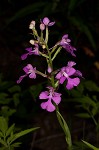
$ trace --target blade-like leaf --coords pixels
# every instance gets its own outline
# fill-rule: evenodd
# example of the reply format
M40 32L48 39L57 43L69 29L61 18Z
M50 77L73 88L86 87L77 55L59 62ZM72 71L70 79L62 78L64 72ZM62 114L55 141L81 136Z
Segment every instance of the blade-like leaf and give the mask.
M13 144L11 144L11 147L19 147L21 143L22 142L17 142Z
M10 135L14 128L15 124L12 124L10 127L10 129L9 127L6 133L6 137Z
M87 146L94 150L99 150L99 148L96 147L87 142L83 140L82 140Z
M69 16L69 20L73 23L72 24L77 27L80 31L84 33L87 37L92 46L93 46L94 50L96 50L96 44L92 35L90 31L90 30L87 25L84 24L80 18L70 17Z
M0 130L0 137L3 137L3 134Z
M11 138L10 143L10 144L14 141L22 136L27 134L40 128L38 127L34 128L33 128L22 131L13 135L13 138Z
M7 90L11 93L16 92L21 92L21 87L19 85L15 85L13 86Z
M89 97L88 96L84 96L80 98L74 98L66 100L69 102L73 101L71 102L77 102L83 104L88 104L88 106L91 105L92 107L96 107L97 104Z
M71 146L72 148L72 144L70 131L66 122L62 116L59 112L58 110L57 113L61 119L63 123L64 127L65 137L66 135L66 140L70 148Z
M7 145L5 141L0 138L0 143L6 147L7 147Z
M95 82L89 80L89 81L84 82L84 84L85 88L86 88L90 91L94 91L99 92L99 88Z
M87 113L79 113L75 115L75 116L83 118L91 118L91 116Z
M7 25L11 23L13 21L19 18L24 17L34 12L36 12L40 10L40 7L44 6L45 4L46 6L46 2L42 2L38 3L40 2L36 2L34 3L29 5L18 11L13 17L8 20L7 21Z
M1 132L5 135L6 132L8 128L8 124L5 118L4 117L0 117L0 128Z

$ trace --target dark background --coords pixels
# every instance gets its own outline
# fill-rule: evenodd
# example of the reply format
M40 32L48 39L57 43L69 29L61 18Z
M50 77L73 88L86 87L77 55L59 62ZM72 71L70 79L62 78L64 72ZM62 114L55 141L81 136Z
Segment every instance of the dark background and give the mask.
M51 21L55 20L56 24L52 27L50 27L50 35L49 46L55 44L64 34L68 33L69 37L72 41L72 45L77 48L76 58L72 58L69 54L61 53L58 56L55 62L55 67L58 67L62 64L66 64L65 61L70 60L76 61L78 70L82 72L84 77L86 81L90 80L99 86L99 24L99 1L97 0L49 0L44 1L40 0L2 0L0 3L0 71L3 75L4 80L13 81L16 85L16 81L22 73L22 68L29 62L30 62L36 65L38 69L44 70L46 66L45 61L41 58L34 56L24 61L21 61L20 56L24 53L24 49L30 46L29 41L31 38L29 27L30 21L35 20L39 24L40 19L44 18L46 15ZM65 144L61 130L58 125L55 115L55 113L51 114L40 109L40 101L35 102L32 98L27 91L30 86L33 85L36 87L40 83L42 84L45 80L38 76L37 80L33 81L29 79L25 79L20 85L22 89L23 95L21 95L21 101L18 107L16 107L17 111L16 115L11 117L11 123L14 122L20 127L26 122L26 127L30 126L30 124L34 126L41 126L41 132L38 131L37 134L33 135L34 141L32 148L36 149L34 147L40 148L48 150L53 149L55 146L54 150L62 149L66 149ZM75 110L71 103L70 103L63 107L60 103L60 108L63 114L71 127L73 137L74 141L78 141L82 138L84 129L86 126L86 133L85 138L97 145L97 143L95 140L95 136L96 130L93 134L91 131L96 129L95 128L91 120L86 121L85 119L79 118L79 119L72 116L72 113L75 113ZM32 136L30 135L29 140L25 139L27 142L23 144L23 149L29 149L32 142ZM99 90L89 93L93 92L97 97ZM42 87L44 90L44 83ZM86 89L84 94L87 93ZM63 90L64 94L66 92ZM23 99L26 98L26 101ZM88 129L89 123L90 125Z

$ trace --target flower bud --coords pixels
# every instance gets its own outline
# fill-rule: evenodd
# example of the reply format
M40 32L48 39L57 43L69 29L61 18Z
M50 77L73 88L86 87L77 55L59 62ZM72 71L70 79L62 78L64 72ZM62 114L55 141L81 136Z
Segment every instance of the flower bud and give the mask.
M45 26L42 22L40 25L40 29L43 31L45 28Z
M35 21L31 21L30 26L29 24L29 29L31 29L35 28Z
M48 67L48 71L47 69L48 73L50 73L52 72L52 68L50 67Z
M30 44L34 45L35 41L33 40L28 41L30 42Z

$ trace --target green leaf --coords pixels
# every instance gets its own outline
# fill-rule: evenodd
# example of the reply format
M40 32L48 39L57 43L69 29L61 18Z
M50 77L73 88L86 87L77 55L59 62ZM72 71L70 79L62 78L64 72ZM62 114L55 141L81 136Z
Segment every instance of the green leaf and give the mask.
M66 141L69 147L72 147L72 144L70 131L66 122L58 110L57 112L57 116L58 114L61 119L63 123L65 135L66 137L65 136L66 140Z
M72 23L74 25L82 32L86 35L93 48L96 49L96 44L92 35L90 31L88 26L86 24L85 26L85 22L84 24L80 18L70 17L69 18L69 19Z
M9 87L13 86L13 82L11 81L7 82L9 81L2 81L0 84L0 91L7 90L9 89L7 88L11 88Z
M18 106L19 102L20 104L19 98L20 94L19 93L15 93L13 96L14 105L17 106Z
M82 140L87 146L94 150L99 150L99 148L96 147L87 142L83 140Z
M5 118L4 117L0 117L0 128L1 132L5 135L6 132L8 128L8 124Z
M7 90L11 93L18 92L21 92L21 87L17 85L15 85L13 86Z
M12 124L8 129L6 132L6 137L10 135L13 130L14 130L15 124Z
M0 115L4 116L5 118L10 116L17 111L14 109L12 109L7 106L2 106L1 108Z
M70 0L68 6L68 13L72 13L70 12L72 11L79 5L86 0L79 0L81 1L75 0Z
M22 136L27 134L40 128L38 127L34 128L33 128L22 131L13 135L14 136L10 138L12 139L9 138L9 142L10 144L14 141Z
M0 143L6 147L7 147L7 145L5 141L0 138Z
M29 91L35 100L37 98L39 94L42 89L42 84L38 84L37 86L31 86L29 90Z
M20 10L15 14L14 15L13 17L7 20L7 25L14 21L15 20L16 20L20 18L24 17L32 13L39 11L41 7L45 6L46 4L46 2L36 2L34 3L29 5Z
M2 93L4 92L0 93L0 99L5 100L8 96L8 94L6 93Z
M82 96L84 97L76 98L68 99L68 103L69 102L73 101L71 102L77 102L83 104L85 104L89 106L91 105L92 107L96 107L97 103L94 102L91 98L87 96Z
M91 111L93 117L94 116L97 114L98 114L99 110L98 106L96 104L96 107L93 107Z
M75 7L78 0L70 0L68 6L68 11L71 12L74 8Z
M11 147L20 147L21 142L17 142L13 144L11 144Z
M3 134L0 130L0 137L3 137Z
M94 91L99 92L99 88L96 83L90 80L91 81L88 81L84 82L84 85L86 89L90 91Z
M77 98L80 97L78 98L82 97L82 93L76 89L73 89L70 91L70 95L75 98Z
M91 116L87 113L79 113L75 115L75 116L83 118L91 118Z
M0 104L9 104L9 103L11 100L11 98L8 98L8 94L3 92L1 93L0 94Z
M84 88L83 84L81 82L77 87L76 89L82 94L83 94Z

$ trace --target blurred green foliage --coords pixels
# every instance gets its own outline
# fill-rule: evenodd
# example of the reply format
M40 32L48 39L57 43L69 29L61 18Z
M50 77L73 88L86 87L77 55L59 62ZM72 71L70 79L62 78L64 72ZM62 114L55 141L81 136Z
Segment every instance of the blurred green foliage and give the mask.
M72 37L73 37L75 42L79 41L79 38L83 36L83 34L85 38L91 47L95 50L96 50L96 44L95 40L97 33L97 32L94 27L97 22L96 22L99 12L98 8L99 4L97 0L96 1L92 0L89 2L86 0L79 0L81 1L73 0L66 0L68 1L62 0L63 1L58 0L54 0L48 1L49 0L43 1L40 0L36 1L26 1L28 0L23 1L9 0L5 0L4 5L3 2L1 2L0 13L1 11L0 16L5 18L3 18L4 25L3 23L3 27L1 23L1 25L2 29L6 30L10 30L11 32L15 32L16 25L15 25L18 21L19 23L25 22L27 27L29 23L33 18L33 20L37 20L42 18L46 16L50 17L57 21L56 26L59 30L64 33L66 32L70 33ZM59 36L59 33L55 31L54 31L53 35L58 34ZM83 39L82 43L83 42L84 42L86 43L87 42ZM21 24L19 27L21 26L21 30L23 28ZM2 7L6 5L5 4L9 7ZM22 32L18 33L20 34L24 33ZM13 41L13 36L12 39ZM18 36L17 39L18 41Z
M96 83L90 80L89 81L87 80L84 81L80 83L82 84L78 84L80 85L75 89L70 90L72 91L68 91L68 93L71 98L67 100L66 101L66 102L70 102L70 103L72 102L76 108L79 112L80 113L74 114L77 116L81 118L92 118L94 122L98 129L98 124L99 108L99 103L98 96L99 88ZM97 117L97 121L96 122L95 117ZM83 112L80 112L81 111Z
M12 124L9 128L8 125L8 121L6 121L6 119L4 117L0 116L0 150L13 150L18 147L20 146L21 142L16 142L16 140L22 136L23 136L38 129L39 127L27 129L19 132L17 133L15 133L14 129L15 131L15 124Z

